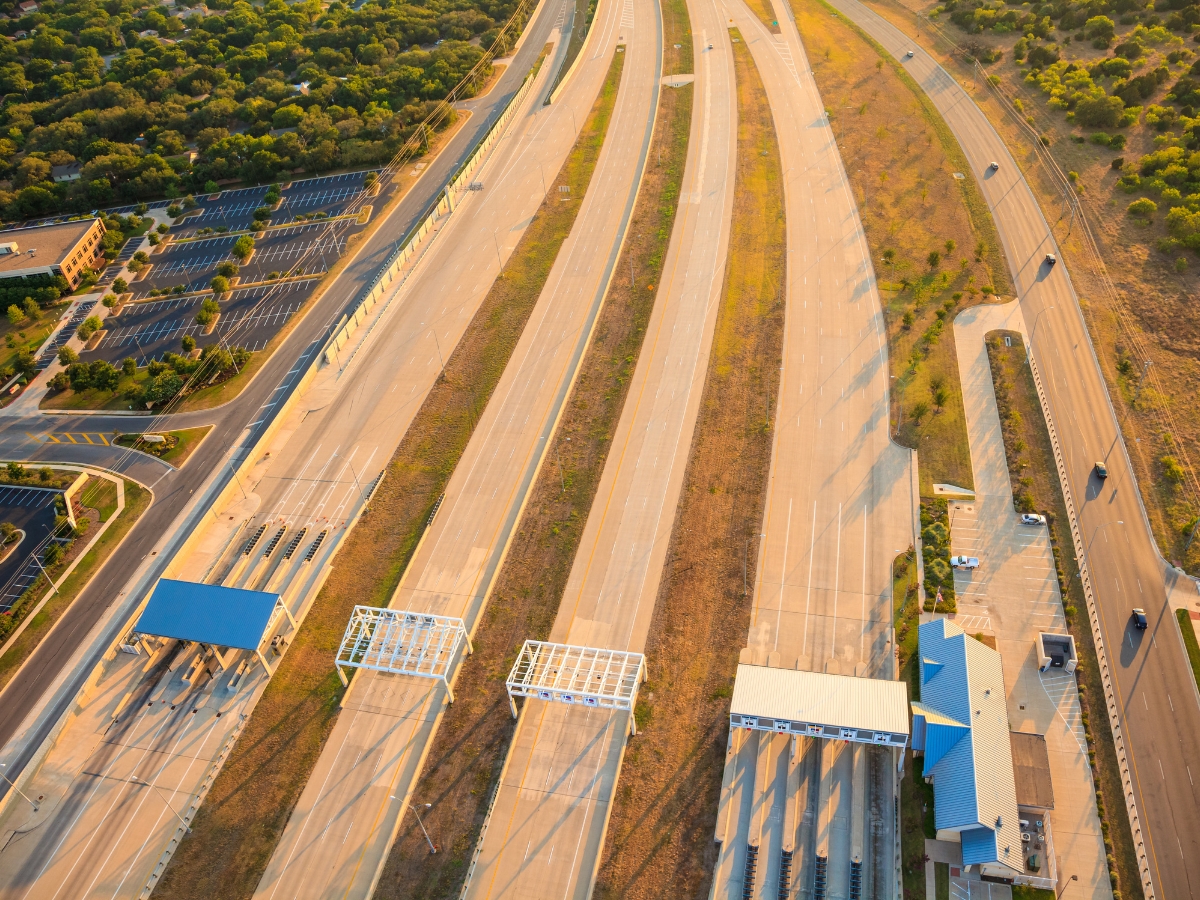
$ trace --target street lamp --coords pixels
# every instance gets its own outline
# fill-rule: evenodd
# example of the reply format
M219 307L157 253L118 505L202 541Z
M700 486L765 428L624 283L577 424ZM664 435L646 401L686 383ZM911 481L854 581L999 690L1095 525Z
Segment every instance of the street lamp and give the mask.
M1056 900L1059 900L1062 896L1070 882L1074 881L1078 881L1078 875L1072 875L1070 879L1069 879L1064 883L1062 888L1057 892L1056 896Z
M19 789L8 777L6 773L0 772L0 776L24 799L29 802L35 812L39 810L38 805ZM5 767L7 764L0 763L0 768Z
M1030 353L1032 354L1034 339L1035 339L1036 329L1042 315L1049 311L1055 310L1055 306L1048 306L1039 311L1035 317L1033 325L1030 332Z
M179 813L172 807L167 799L157 787L156 785L139 778L135 775L130 775L130 781L135 784L151 787L160 797L171 812L184 826L188 834L192 834L192 829Z
M418 813L416 806L410 804L410 808L414 812L428 845L430 849L430 855L438 853ZM423 808L431 809L431 804L425 803Z

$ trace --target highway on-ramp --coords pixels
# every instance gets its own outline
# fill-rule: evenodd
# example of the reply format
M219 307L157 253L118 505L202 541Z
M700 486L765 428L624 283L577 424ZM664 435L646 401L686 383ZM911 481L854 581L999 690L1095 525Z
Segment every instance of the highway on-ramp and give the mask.
M1134 830L1134 846L1160 900L1200 896L1200 788L1190 767L1200 743L1200 701L1167 596L1179 581L1187 581L1164 561L1153 537L1130 461L1065 263L1044 216L1017 163L990 122L968 94L919 44L857 0L830 1L898 60L928 94L960 142L995 219L1031 335L1031 353L1049 399L1049 413L1062 453L1099 619L1099 629L1116 691L1116 704L1141 831ZM1129 620L1134 606L1147 610L1149 630L1138 633ZM1092 472L1096 461L1105 461L1109 477L1103 482ZM1058 265L1047 265L1047 253L1058 256Z

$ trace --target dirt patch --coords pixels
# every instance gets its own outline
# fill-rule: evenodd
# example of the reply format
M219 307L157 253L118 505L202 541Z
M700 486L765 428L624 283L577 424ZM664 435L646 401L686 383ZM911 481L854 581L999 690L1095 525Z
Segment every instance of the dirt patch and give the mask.
M1048 433L1020 332L999 331L989 333L986 341L1014 496L1022 511L1039 511L1047 517L1059 584L1069 631L1075 638L1079 661L1076 673L1091 765L1097 786L1097 802L1114 888L1119 888L1125 897L1143 897L1142 887L1112 734L1110 728L1092 630L1086 614L1086 602L1078 577L1078 568L1071 542L1066 510ZM1114 816L1105 817L1106 803L1112 805Z
M746 644L753 588L744 592L742 564L745 538L760 530L772 447L771 425L763 420L764 397L776 395L784 325L785 231L781 165L772 116L763 85L744 40L733 44L738 91L738 162L729 255L702 400L662 582L646 646L648 681L642 688L636 713L639 734L629 742L613 805L607 841L595 891L596 898L706 897L716 856L715 825L728 731L729 702L740 648Z
M404 823L374 896L386 900L457 897L515 729L506 698L504 680L525 638L544 639L549 635L608 454L655 301L656 293L676 212L687 151L693 93L690 85L680 89L664 89L660 96L654 139L624 249L576 384L555 435L552 456L539 473L480 630L488 639L476 642L475 653L456 681L457 703L446 712L415 792L434 807L422 818L442 853L431 857L416 821ZM676 69L685 61L672 44L687 32L686 7L678 0L664 6L665 69Z
M333 725L344 690L332 664L349 616L355 604L386 605L410 559L436 500L443 492L535 306L559 250L573 224L579 203L560 203L553 189L522 237L503 272L489 292L394 454L378 494L333 561L333 569L194 821L193 832L180 845L155 892L157 898L248 898L252 895ZM617 90L624 54L616 54L608 77L556 182L572 186L572 196L584 196L600 152ZM482 653L492 640L486 629L480 629L475 647ZM470 702L460 687L460 703Z
M957 142L927 98L893 59L818 0L792 0L792 6L859 208L880 288L889 346L892 433L898 442L919 451L920 494L931 497L934 482L974 487L954 338L949 324L958 310L1012 291L992 218Z

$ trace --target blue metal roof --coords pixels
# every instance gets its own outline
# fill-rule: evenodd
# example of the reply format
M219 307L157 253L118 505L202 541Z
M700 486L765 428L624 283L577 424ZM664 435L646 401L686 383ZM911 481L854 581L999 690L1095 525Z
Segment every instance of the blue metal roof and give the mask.
M166 579L160 579L135 627L135 632L224 647L249 650L257 649L269 624L279 598L278 594Z
M925 756L924 775L933 778L936 828L961 832L964 865L1001 863L1019 871L1023 868L1005 690L1000 655L947 619L935 619L919 627L921 701L912 705L914 717L923 721L913 729L920 732Z

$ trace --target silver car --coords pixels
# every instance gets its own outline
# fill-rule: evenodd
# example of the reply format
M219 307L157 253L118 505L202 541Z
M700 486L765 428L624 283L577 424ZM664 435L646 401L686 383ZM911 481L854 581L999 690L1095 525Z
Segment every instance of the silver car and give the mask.
M1045 525L1047 521L1045 515L1026 513L1021 516L1021 524L1026 525Z

